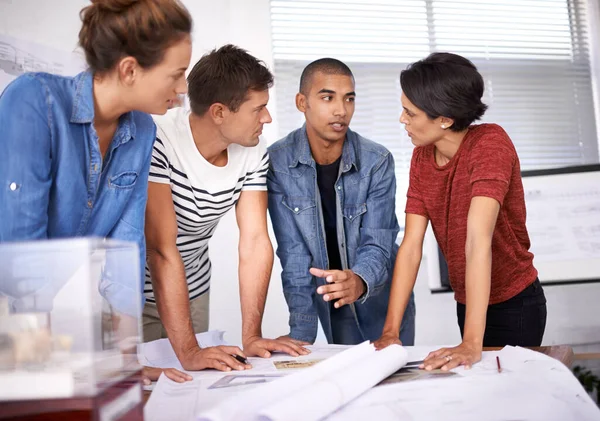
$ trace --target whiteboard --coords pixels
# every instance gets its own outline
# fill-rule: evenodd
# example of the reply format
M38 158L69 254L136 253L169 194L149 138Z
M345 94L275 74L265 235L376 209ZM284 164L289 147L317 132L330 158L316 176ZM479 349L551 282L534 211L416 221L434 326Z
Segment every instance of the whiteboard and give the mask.
M584 166L545 170L527 171L522 173L527 213L527 227L531 242L530 250L534 255L534 266L538 269L540 281L544 283L559 283L600 281L600 165L588 165Z

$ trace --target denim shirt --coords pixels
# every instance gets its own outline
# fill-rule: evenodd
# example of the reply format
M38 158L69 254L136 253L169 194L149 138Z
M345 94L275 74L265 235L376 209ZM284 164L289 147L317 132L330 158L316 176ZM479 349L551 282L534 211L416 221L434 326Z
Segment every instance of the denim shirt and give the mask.
M91 72L84 72L73 78L41 73L30 73L20 76L7 87L0 97L0 242L89 236L106 237L138 243L140 258L140 278L126 282L134 282L136 288L142 289L145 262L144 221L147 193L147 181L156 129L151 117L144 113L134 111L122 115L108 151L103 160L93 122L94 116L93 81Z
M338 201L338 241L343 269L350 269L365 281L367 293L351 306L360 331L365 340L375 340L381 335L387 311L391 280L397 249L395 242L399 229L395 211L396 182L393 157L387 149L348 130L342 153L339 176L335 185ZM315 164L304 126L269 147L270 165L268 175L269 211L277 241L277 254L281 262L283 290L290 312L290 337L314 343L317 332L317 319L320 318L326 338L331 344L332 338L329 304L316 294L316 288L327 283L322 279L315 278L308 272L311 267L328 269L328 258Z

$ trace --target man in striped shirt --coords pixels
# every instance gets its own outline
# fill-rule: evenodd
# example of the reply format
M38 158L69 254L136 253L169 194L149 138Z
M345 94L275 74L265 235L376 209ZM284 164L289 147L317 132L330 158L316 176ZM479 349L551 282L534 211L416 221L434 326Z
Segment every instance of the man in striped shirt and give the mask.
M271 351L283 351L295 356L309 352L295 341L286 337L274 340L262 338L261 325L273 260L273 251L267 229L267 200L266 173L269 166L265 143L259 140L263 125L271 122L271 117L266 107L274 77L261 61L235 46L226 45L205 55L194 67L188 78L191 113L179 107L171 110L164 116L156 117L157 132L150 172L146 218L147 263L145 292L147 303L144 309L144 341L168 337L184 369L191 370L214 368L224 371L249 368L231 355L268 357ZM243 352L238 347L215 347L200 349L193 334L208 330L209 298L209 285L211 274L208 245L220 219L234 204L240 233L239 248L239 262Z

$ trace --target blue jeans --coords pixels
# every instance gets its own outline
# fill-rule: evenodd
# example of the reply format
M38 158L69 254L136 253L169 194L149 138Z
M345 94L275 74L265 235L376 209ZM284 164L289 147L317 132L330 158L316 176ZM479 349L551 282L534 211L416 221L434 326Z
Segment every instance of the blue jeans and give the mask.
M353 345L361 343L366 340L358 328L355 318L350 306L346 305L338 309L331 307L331 324L334 344ZM416 310L414 300L414 294L412 294L404 314L400 331L400 340L404 346L414 346L415 330L415 318Z

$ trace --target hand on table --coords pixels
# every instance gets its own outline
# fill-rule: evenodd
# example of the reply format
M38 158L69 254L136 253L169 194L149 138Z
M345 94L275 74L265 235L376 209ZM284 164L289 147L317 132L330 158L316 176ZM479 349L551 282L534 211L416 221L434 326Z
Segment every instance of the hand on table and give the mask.
M464 365L466 369L470 369L472 365L480 361L482 356L482 348L483 347L463 342L459 345L451 348L442 348L436 351L429 353L419 368L427 370L431 370L440 368L445 371L450 370L460 365Z
M374 342L373 343L377 351L385 348L390 345L395 344L402 345L402 344L397 334L388 334L384 333L381 337Z
M305 341L294 339L292 338L288 335L283 335L279 337L278 336L277 340L288 341L290 341L295 344L304 347L302 346L312 345L312 343ZM309 350L308 350L309 352L311 351Z
M266 358L270 357L272 352L283 352L295 357L302 355L306 355L310 353L310 351L302 346L309 343L307 343L293 339L288 336L283 336L276 339L266 339L259 336L254 336L245 340L243 345L245 353L249 356L256 356Z
M148 367L144 366L142 372L142 380L145 385L150 385L152 381L157 381L163 371L168 378L176 382L181 383L188 381L190 381L194 378L188 374L173 368L164 369L152 367Z
M196 371L206 369L216 369L220 371L243 370L252 368L251 364L243 364L232 356L237 355L245 359L246 356L239 347L233 346L215 346L204 348L196 347L185 354L180 360L184 369L190 371Z

